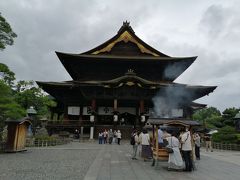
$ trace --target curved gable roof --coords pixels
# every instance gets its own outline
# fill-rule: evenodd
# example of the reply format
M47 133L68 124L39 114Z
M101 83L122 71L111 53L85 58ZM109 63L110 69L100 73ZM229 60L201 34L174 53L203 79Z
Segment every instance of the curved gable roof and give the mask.
M138 48L136 49L135 47L136 54L132 54L135 55L140 53L143 55L151 56L164 57L169 57L169 56L161 52L160 52L149 45L147 44L137 36L130 25L130 23L126 21L127 22L123 22L123 24L116 35L102 44L86 52L82 53L83 54L89 54L98 55L105 54L103 55L109 54L111 55L128 53L127 49L129 49L133 50L134 46ZM115 47L115 51L113 53L112 51ZM132 55L130 54L125 54L128 55Z

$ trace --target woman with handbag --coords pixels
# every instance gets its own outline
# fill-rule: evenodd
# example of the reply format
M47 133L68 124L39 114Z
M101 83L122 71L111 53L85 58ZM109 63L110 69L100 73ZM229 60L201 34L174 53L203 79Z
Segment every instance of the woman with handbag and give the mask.
M172 133L172 135L171 136L166 138L168 142L167 148L169 149L168 152L169 152L168 169L169 170L183 170L183 166L184 166L181 154L180 153L179 147L180 145L179 141L176 136L176 133Z

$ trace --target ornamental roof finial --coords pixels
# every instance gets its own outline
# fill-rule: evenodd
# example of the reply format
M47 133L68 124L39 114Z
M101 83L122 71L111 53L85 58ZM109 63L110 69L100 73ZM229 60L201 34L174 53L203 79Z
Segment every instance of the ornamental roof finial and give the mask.
M131 26L130 27L130 22L126 20L127 21L123 21L123 25L122 26L119 30L118 33L121 33L127 30L133 33L135 33Z

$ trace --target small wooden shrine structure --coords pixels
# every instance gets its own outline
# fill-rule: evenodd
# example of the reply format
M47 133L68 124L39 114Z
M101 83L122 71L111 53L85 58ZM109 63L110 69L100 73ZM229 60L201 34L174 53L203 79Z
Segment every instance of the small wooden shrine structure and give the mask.
M190 120L182 119L178 119L160 118L149 118L148 122L151 126L152 124L153 136L153 145L154 143L153 150L153 156L154 160L168 160L169 155L166 150L165 148L159 148L158 143L158 127L160 126L164 126L176 128L175 130L178 129L178 131L183 130L187 127L188 127L192 137L192 134L193 128L200 125L198 122ZM193 145L193 138L191 138L192 140L192 147Z
M18 119L19 120L8 119L4 122L6 122L8 126L8 132L7 139L6 148L5 152L14 152L25 151L26 136L27 134L28 126L31 125L31 119L28 117L24 117L26 118Z

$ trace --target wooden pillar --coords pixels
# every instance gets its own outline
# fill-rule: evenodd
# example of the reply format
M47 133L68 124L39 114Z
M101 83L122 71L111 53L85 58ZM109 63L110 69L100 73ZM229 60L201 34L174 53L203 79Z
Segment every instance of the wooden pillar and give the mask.
M68 107L65 103L64 108L64 121L67 122L68 120Z
M82 125L83 124L82 120L83 122L82 115L83 111L83 107L81 106L80 106L79 119L79 125Z
M94 99L92 99L91 106L93 111L96 111L96 100Z
M52 110L51 112L51 120L53 120L54 116L54 112Z
M140 116L143 112L144 114L144 100L140 100Z
M94 134L94 123L96 122L93 122L90 128L90 140L93 140ZM91 105L92 111L94 111L95 113L96 109L96 100L94 99L92 99ZM91 119L91 116L90 117ZM96 121L96 118L95 119Z
M145 111L144 110L144 100L140 100L139 103L139 110L138 123L140 126L142 130L144 123L141 122L141 115L143 115Z
M61 119L60 118L60 113L57 113L57 120Z
M113 107L113 111L117 111L118 103L117 104L117 99L114 99Z
M156 157L155 158L157 163L158 161L159 152L158 148L159 150L158 141L158 128L156 124L154 128L155 128L155 136L156 150Z

